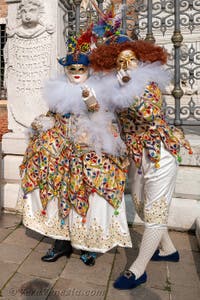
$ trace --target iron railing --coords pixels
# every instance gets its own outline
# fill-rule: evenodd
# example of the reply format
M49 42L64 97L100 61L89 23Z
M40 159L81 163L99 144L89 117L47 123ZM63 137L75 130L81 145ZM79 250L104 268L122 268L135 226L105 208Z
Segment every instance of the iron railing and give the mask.
M200 1L196 0L165 0L155 1L150 0L146 1L135 1L135 4L141 7L141 8L138 14L139 21L134 24L139 36L148 40L158 42L165 46L167 45L171 52L171 58L169 61L169 66L174 75L173 87L171 87L170 94L174 97L174 101L173 105L169 105L170 100L170 95L165 97L164 108L168 120L176 125L200 125L200 97L199 93L200 87L200 11ZM146 37L144 34L146 29Z
M173 82L164 98L163 108L169 122L178 125L200 125L200 97L198 93L200 89L200 0L138 0L132 1L122 0L122 31L130 36L145 39L151 42L155 42L166 47L170 53L170 57L168 66L173 73ZM94 19L98 17L90 2L85 10L81 10L81 0L67 0L66 2L71 4L66 21L66 33L71 34L79 32L81 27L86 26L89 20ZM107 1L97 0L99 8L103 9L106 5Z

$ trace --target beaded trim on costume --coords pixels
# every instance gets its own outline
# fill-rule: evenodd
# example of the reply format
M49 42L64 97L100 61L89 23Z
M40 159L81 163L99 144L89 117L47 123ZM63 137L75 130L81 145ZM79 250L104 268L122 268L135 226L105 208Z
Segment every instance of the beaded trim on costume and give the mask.
M168 208L169 206L165 197L163 196L162 198L155 201L149 206L151 207L146 207L147 202L146 198L144 201L140 201L137 197L136 194L134 194L133 199L134 203L137 213L142 220L147 223L166 224L167 224L168 218Z

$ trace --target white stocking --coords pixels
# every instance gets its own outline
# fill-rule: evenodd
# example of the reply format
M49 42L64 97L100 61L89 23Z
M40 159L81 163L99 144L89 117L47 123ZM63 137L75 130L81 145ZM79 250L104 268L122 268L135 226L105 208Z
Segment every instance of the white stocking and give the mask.
M166 229L166 226L161 225L153 225L151 226L146 226L143 235L141 245L140 247L138 256L135 261L131 266L129 269L130 270L135 274L137 280L144 272L148 263L158 246L161 240L162 236Z
M161 252L158 254L165 256L173 253L177 251L172 242L170 237L168 233L168 229L166 228L164 233L163 234L161 239L160 246L161 247L159 252Z

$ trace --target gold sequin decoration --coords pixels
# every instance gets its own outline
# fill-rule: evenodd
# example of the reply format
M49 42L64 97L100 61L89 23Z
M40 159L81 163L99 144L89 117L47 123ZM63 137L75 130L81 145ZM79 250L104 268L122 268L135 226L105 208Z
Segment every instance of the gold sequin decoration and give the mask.
M50 219L48 219L47 215L42 215L40 210L37 210L34 214L30 214L31 209L29 205L26 203L24 204L23 213L23 224L27 227L39 233L53 238L62 237L65 239L70 240L69 229L68 223L61 226L61 222L60 217L56 216Z
M136 210L139 216L144 222L149 223L163 224L167 224L168 218L168 210L169 206L164 195L162 198L152 202L151 206L149 207L147 207L147 201L145 198L144 202L140 201L139 200L136 195L137 194L134 194L133 199Z
M87 223L83 224L80 219L76 219L71 229L70 227L72 245L76 246L77 245L83 245L89 249L100 249L108 251L117 245L124 247L131 247L132 245L130 237L129 232L122 233L119 222L115 219L118 217L113 216L108 228L108 234L106 235L103 228L99 225L95 219L91 222L89 228L87 228Z

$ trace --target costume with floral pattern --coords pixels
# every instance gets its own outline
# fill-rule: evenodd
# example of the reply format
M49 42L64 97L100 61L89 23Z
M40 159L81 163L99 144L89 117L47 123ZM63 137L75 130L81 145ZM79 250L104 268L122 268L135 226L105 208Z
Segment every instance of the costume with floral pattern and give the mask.
M159 167L161 144L161 140L168 151L180 161L180 145L191 151L189 143L185 138L183 132L174 126L167 125L162 108L162 95L157 83L155 82L150 82L145 88L143 96L139 98L128 108L123 110L118 113L122 130L122 134L130 156L134 161L138 169L141 165L142 161L143 149L146 149L150 160L155 163L156 166Z
M60 77L47 83L44 93L49 107L49 111L46 116L41 116L42 122L48 118L53 125L44 130L31 130L30 139L20 169L22 180L22 193L20 200L23 212L23 222L25 226L40 233L58 240L70 240L73 247L78 249L103 253L118 245L125 247L131 247L130 233L127 226L125 204L123 198L128 164L126 148L120 137L119 129L114 114L107 109L107 105L103 99L100 78L87 80L87 85L95 90L99 104L99 110L92 112L88 110L81 96L81 84L72 85L66 77ZM95 228L96 235L92 234Z
M87 145L74 143L71 137L71 123L78 122L78 117L73 114L67 116L62 116L58 114L47 113L54 117L56 121L54 127L46 131L32 137L27 149L21 166L22 182L22 188L25 195L38 187L40 191L40 197L44 210L47 206L48 202L57 197L60 207L59 207L62 218L67 216L72 206L73 206L79 215L86 216L88 208L88 199L90 194L95 192L106 199L115 209L119 208L124 190L126 175L126 169L123 165L124 158L106 154L98 155L95 152L88 149Z

